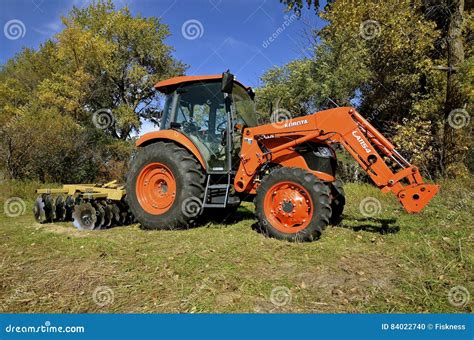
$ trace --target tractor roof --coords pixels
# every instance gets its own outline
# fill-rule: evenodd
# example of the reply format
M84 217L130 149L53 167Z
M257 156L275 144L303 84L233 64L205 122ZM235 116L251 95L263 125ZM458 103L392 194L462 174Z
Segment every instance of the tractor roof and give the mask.
M218 74L214 75L190 76L180 76L171 78L158 82L154 87L159 91L163 93L170 93L174 91L178 86L185 83L200 82L209 82L217 80L222 78L222 74ZM238 84L246 89L248 88L239 82L239 81L233 80Z

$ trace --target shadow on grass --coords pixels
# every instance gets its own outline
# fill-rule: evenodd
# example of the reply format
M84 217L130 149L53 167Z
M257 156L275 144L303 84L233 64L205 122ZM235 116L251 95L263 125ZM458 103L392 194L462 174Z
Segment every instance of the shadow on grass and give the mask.
M245 207L240 206L237 211L230 209L222 209L218 208L210 209L205 210L204 212L194 224L187 226L183 228L178 228L164 229L166 230L183 231L191 229L206 227L213 225L228 227L245 220L252 220L256 218L253 212ZM144 231L152 231L161 230L160 228L154 229L149 229L145 228L139 224L139 228Z
M394 234L400 232L400 227L397 225L390 225L396 223L397 220L393 218L389 219L375 218L359 218L344 216L342 220L338 225L335 225L335 227L350 229L356 232L365 231L374 233L387 234ZM355 224L349 222L356 222Z
M235 224L245 220L252 220L256 218L254 212L245 207L240 206L237 211L224 209L213 209L208 211L207 213L205 212L202 218L200 225L206 225L204 224L214 223L223 225L227 226Z
M386 234L394 234L400 232L400 227L397 225L390 225L396 223L396 219L365 218L356 218L344 216L343 220L338 225L334 225L334 227L350 229L355 232L364 231L375 233ZM253 230L261 234L265 234L262 230L257 221L251 225ZM344 221L354 221L361 224L356 225L344 223ZM361 223L359 222L367 222L365 223Z

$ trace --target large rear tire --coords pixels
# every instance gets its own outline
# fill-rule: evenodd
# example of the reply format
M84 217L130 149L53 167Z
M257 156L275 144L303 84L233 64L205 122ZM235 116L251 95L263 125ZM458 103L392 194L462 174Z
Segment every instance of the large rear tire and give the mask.
M132 162L128 176L126 189L128 205L139 223L146 229L182 229L194 225L202 209L205 177L201 166L194 156L185 149L173 143L158 142L141 148Z
M302 169L284 167L275 170L263 178L255 199L256 213L259 222L260 228L266 235L280 239L291 241L312 241L318 239L329 222L331 216L330 195L330 187L312 174Z

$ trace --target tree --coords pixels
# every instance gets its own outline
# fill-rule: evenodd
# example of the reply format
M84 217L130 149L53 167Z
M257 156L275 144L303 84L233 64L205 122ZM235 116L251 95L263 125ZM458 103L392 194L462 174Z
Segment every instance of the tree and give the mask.
M312 69L310 87L316 82L314 106L325 108L325 96L342 105L352 104L379 129L394 140L407 157L417 157L416 162L425 170L425 174L459 175L464 172L462 164L472 143L472 138L467 137L468 129L458 129L451 135L454 140L452 144L445 138L451 127L446 123L453 108L471 107L464 93L471 87L464 77L469 78L466 62L462 63L461 52L462 43L472 30L465 27L468 21L459 17L461 0L422 0L347 2L349 1L331 1L316 13L328 23L321 30L314 31L316 43ZM429 14L430 5L444 3L451 3L450 11L445 11L444 17L438 13L436 18ZM303 4L317 8L317 1L284 1L293 10L301 10ZM456 60L456 66L450 68L448 79L439 69L438 65L447 65L450 60ZM447 35L450 25L457 27L451 30L456 34ZM442 41L452 44L446 48L439 46ZM302 91L303 86L294 92ZM468 51L468 60L472 53ZM446 161L452 165L446 167Z
M317 10L319 6L319 0L280 0L280 3L282 3L286 6L287 10L291 11L292 10L299 14L305 5L308 8L314 7Z
M312 62L306 59L291 62L283 67L275 67L267 71L262 77L263 86L256 90L256 96L258 109L265 114L275 112L282 109L287 110L294 116L298 116L306 114L312 111L313 105L313 98L315 91L315 84L311 75Z
M167 26L160 23L158 17L144 18L140 16L133 17L127 7L117 11L110 0L106 2L99 2L84 9L74 8L63 21L66 27L58 36L58 58L66 68L66 74L51 80L43 89L46 93L50 87L57 87L57 91L50 91L50 97L54 96L63 97L67 103L73 87L82 92L86 89L81 98L74 98L79 107L83 108L85 118L90 120L94 111L101 110L111 110L113 114L113 122L107 130L114 137L125 140L134 132L138 131L142 120L158 112L158 95L153 86L157 81L183 73L186 67L171 56L172 48L164 43L164 39L170 34ZM62 107L66 111L70 111L68 107ZM87 105L82 104L86 98Z
M464 20L464 0L426 0L426 16L435 22L442 33L442 37L439 42L443 51L446 56L446 66L440 68L447 73L446 84L446 94L443 112L444 121L443 130L443 138L442 149L440 150L441 168L443 174L447 175L455 169L462 157L463 152L452 152L457 149L456 132L450 116L458 110L462 110L465 106L467 99L462 90L462 82L458 72L462 66L465 58L463 37L462 33L467 21Z
M158 95L152 86L159 80L184 73L185 66L171 55L172 47L165 44L164 40L169 34L168 27L155 18L133 17L127 7L116 10L111 0L96 2L83 9L75 8L63 20L65 27L54 39L46 41L38 50L25 49L0 68L0 167L5 168L10 177L18 179L39 179L45 181L70 182L118 179L124 174L132 148L131 134L140 130L141 120L160 115ZM108 116L109 120L104 123L97 114Z

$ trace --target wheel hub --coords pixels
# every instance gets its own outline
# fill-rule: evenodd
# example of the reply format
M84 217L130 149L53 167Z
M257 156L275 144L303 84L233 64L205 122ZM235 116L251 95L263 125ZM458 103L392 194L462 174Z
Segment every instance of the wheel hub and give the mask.
M294 207L295 207L291 201L284 200L282 207L283 211L286 213L291 213L293 211Z
M165 165L161 163L152 163L144 167L141 171L137 179L136 186L136 191L138 200L142 208L147 212L154 215L159 215L164 213L169 210L174 202L176 195L176 181L170 169Z
M312 204L310 196L307 190L299 184L290 182L282 182L275 185L268 191L265 197L265 213L267 218L272 225L281 232L290 233L295 233L306 228L310 221L312 216Z

